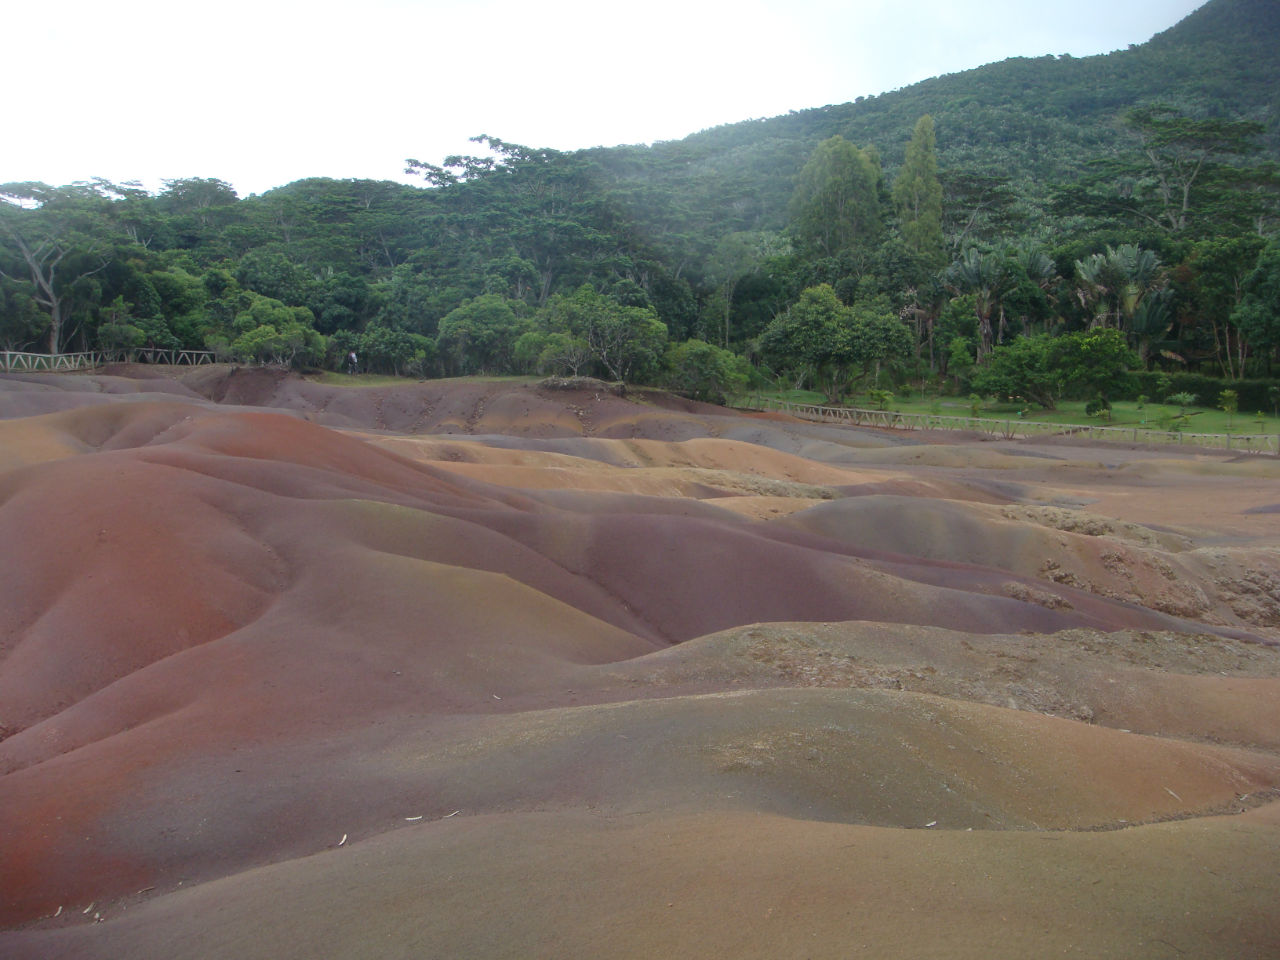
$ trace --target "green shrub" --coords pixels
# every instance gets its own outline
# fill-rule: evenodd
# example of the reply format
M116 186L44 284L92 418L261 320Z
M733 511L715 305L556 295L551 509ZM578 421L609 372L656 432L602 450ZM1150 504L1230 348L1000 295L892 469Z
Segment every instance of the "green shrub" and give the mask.
M1098 394L1087 402L1085 408L1086 415L1091 417L1097 416L1105 420L1110 420L1111 405L1108 399L1100 394Z
M868 397L878 410L886 410L888 406L892 401L894 397L894 392L883 389L873 389L868 391Z

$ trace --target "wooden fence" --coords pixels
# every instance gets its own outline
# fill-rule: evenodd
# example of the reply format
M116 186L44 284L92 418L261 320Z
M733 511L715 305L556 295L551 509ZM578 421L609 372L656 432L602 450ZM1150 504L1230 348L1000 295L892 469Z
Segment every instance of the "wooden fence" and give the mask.
M1138 426L1069 425L1026 420L954 416L926 413L910 413L796 403L760 398L759 408L781 411L801 419L857 426L906 430L962 430L1002 439L1015 439L1041 437L1076 437L1093 441L1153 444L1169 444L1235 451L1246 453L1280 455L1280 436L1272 434L1216 434L1161 430Z
M94 351L77 353L45 354L15 351L0 351L0 368L5 372L23 371L38 372L54 372L92 369L106 364L123 362L156 364L193 365L209 364L215 362L215 354L209 351L140 348L120 351Z

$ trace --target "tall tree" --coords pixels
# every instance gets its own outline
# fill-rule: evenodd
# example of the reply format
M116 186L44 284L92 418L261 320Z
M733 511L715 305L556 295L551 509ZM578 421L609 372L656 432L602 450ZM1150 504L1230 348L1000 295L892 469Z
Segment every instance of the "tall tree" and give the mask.
M1242 339L1247 339L1254 349L1264 350L1265 368L1269 373L1274 358L1280 348L1280 241L1272 240L1258 257L1256 268L1245 278L1243 285L1243 297L1231 316L1231 322L1240 330Z
M880 170L875 156L837 135L820 142L798 176L791 203L791 228L801 246L830 258L857 241L874 239L882 231L882 214L879 194Z
M1207 211L1194 209L1193 190L1213 177L1219 164L1257 150L1255 141L1263 129L1260 124L1219 118L1196 119L1185 116L1168 106L1158 105L1134 110L1126 118L1126 125L1138 139L1147 162L1146 174L1152 182L1154 204L1142 215L1174 233L1185 231L1194 215Z
M926 114L918 120L906 151L905 161L894 181L892 194L901 233L908 247L925 257L930 267L936 270L942 266L945 260L942 227L942 187L938 177L934 123L932 116Z
M1272 209L1269 193L1274 178L1267 165L1250 166L1245 158L1259 149L1258 140L1264 129L1259 123L1216 117L1191 117L1163 103L1134 109L1124 116L1122 123L1137 145L1136 153L1123 152L1091 161L1092 173L1081 181L1059 186L1054 206L1059 213L1070 216L1084 211L1098 215L1129 219L1172 235L1204 235L1216 229L1264 225Z
M636 251L612 200L597 186L598 170L584 152L565 153L548 149L533 149L482 135L471 139L488 147L497 157L450 156L442 167L409 159L406 172L422 174L435 188L435 222L451 243L484 263L513 255L530 263L537 274L533 293L539 307L545 304L555 288L593 276L600 279L617 272ZM471 276L483 271L468 267Z
M1255 234L1233 237L1219 237L1200 241L1192 245L1189 256L1176 272L1189 321L1211 331L1215 358L1225 376L1234 380L1242 377L1251 348L1251 331L1259 329L1253 324L1240 325L1241 318L1256 316L1248 311L1237 312L1250 289L1258 289L1260 257L1267 243Z
M1006 263L1011 276L1011 289L1004 299L1005 313L1021 321L1023 335L1030 335L1033 324L1042 323L1047 326L1052 316L1055 299L1053 292L1059 279L1055 262L1044 250L1033 244L1024 244L1009 251Z
M1093 311L1090 328L1114 327L1127 333L1131 331L1133 318L1150 294L1165 287L1166 281L1159 259L1153 251L1145 250L1134 244L1123 244L1116 248L1107 247L1106 251L1076 262L1077 294L1082 306Z
M111 260L111 251L103 236L105 231L101 207L107 202L92 187L78 186L53 189L40 182L0 184L0 277L29 284L29 296L49 313L48 352L58 355L66 338L65 329L83 282L104 269Z
M1020 195L1008 176L963 169L949 168L939 173L943 189L943 232L947 245L956 251L976 242L992 243L1022 230L1024 225L1019 215Z
M944 281L949 289L957 296L972 295L978 333L977 362L981 364L991 352L995 335L992 323L994 317L1003 318L1002 299L1010 284L1010 277L1005 258L994 252L985 253L975 248L969 248L948 270Z
M230 184L215 178L182 178L164 181L165 189L157 199L157 206L164 212L180 246L192 249L213 246L217 252L210 251L209 260L221 254L222 238L217 234L240 213L236 192Z
M784 238L762 231L739 231L728 234L718 242L708 262L706 277L716 283L723 308L723 333L722 346L727 349L730 342L730 327L733 298L735 290L743 278L755 272L766 259L786 252L787 244Z

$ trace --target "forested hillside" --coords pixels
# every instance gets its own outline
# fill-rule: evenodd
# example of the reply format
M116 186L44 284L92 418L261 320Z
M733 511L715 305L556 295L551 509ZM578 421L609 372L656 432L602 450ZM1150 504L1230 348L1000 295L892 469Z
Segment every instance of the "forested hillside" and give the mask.
M219 180L179 179L153 195L129 183L7 184L0 210L0 347L51 351L169 345L213 349L227 358L338 367L355 351L362 369L430 376L476 373L581 373L654 382L710 397L754 377L821 388L834 400L855 388L911 380L948 388L1030 397L1033 380L1047 404L1066 394L1121 389L1126 367L1168 376L1270 377L1280 351L1280 55L1280 7L1269 0L1214 0L1146 44L1103 56L1013 59L857 101L716 128L675 142L564 153L478 137L477 156L407 164L423 184L307 179L246 199ZM1116 375L1102 380L1063 374L1101 363Z

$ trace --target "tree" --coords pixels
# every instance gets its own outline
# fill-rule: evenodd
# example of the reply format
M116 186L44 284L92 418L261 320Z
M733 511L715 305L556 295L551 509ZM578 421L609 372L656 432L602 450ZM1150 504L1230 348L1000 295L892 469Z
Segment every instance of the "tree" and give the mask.
M201 251L206 263L216 261L231 252L227 247L224 229L233 223L244 210L238 204L236 192L230 184L214 178L182 178L164 181L165 189L155 201L156 206L166 219L167 228L172 234L177 245L189 249ZM265 239L262 230L250 231L256 243ZM246 252L243 247L238 252Z
M1054 206L1062 213L1085 210L1105 216L1123 216L1171 235L1205 234L1215 227L1264 222L1272 204L1268 196L1274 179L1267 166L1249 167L1243 159L1258 149L1257 139L1264 129L1261 124L1221 117L1191 117L1166 104L1155 104L1133 109L1122 122L1137 144L1137 155L1121 154L1094 159L1092 176L1060 188Z
M1228 414L1229 420L1228 431L1233 429L1234 416L1238 412L1239 404L1239 396L1236 390L1227 389L1219 393L1217 404L1219 408Z
M602 365L613 381L626 382L657 368L666 345L668 331L651 308L613 306L607 300L602 309L589 311L583 338L591 350L594 358Z
M146 337L145 333L134 321L122 296L117 296L113 302L102 310L102 320L97 331L98 344L105 350L113 351L134 349L143 345Z
M1186 116L1166 104L1133 109L1126 117L1125 124L1138 139L1147 162L1146 177L1155 204L1147 211L1135 203L1131 208L1146 219L1175 233L1186 230L1193 215L1204 211L1195 209L1193 189L1212 176L1223 161L1256 150L1255 140L1264 129L1260 124L1219 118L1197 119ZM1134 199L1141 199L1143 194L1140 184Z
M1010 275L1010 288L1003 298L1003 306L1006 313L1020 321L1023 335L1031 335L1033 324L1040 323L1047 326L1052 317L1056 301L1055 288L1060 279L1054 260L1035 244L1029 243L1013 248L1005 262Z
M510 301L497 294L485 294L465 301L441 320L439 324L436 345L440 355L447 358L455 371L462 374L483 373L510 373L514 368L513 348L520 335L531 328L529 321L517 315Z
M873 155L837 135L820 142L798 176L790 207L791 229L801 246L830 258L857 241L875 239L883 229L879 192L881 175L878 162Z
M905 161L894 181L892 194L901 233L908 246L924 257L934 270L941 268L945 259L942 228L942 187L938 177L934 123L931 115L924 115L918 120L907 148Z
M727 396L745 389L750 377L750 366L744 358L729 351L696 339L672 346L667 350L665 384L671 390L698 400L723 403Z
M838 402L855 379L869 374L878 364L891 357L909 355L912 345L910 330L888 309L888 302L882 298L857 303L851 308L841 303L830 285L822 284L803 291L798 301L786 313L772 321L761 338L761 349L777 371L794 374L798 384L808 378L824 392L829 402Z
M246 360L289 365L321 362L325 356L326 344L324 337L314 330L314 317L307 307L289 306L276 299L249 294L249 307L237 315L232 324L236 336L230 347L233 353Z
M745 276L753 273L769 258L783 253L787 247L785 241L776 235L760 231L741 231L731 233L720 239L710 257L707 267L707 277L718 285L723 307L723 332L722 347L728 348L730 340L730 324L734 293L739 283Z
M958 336L953 338L948 342L945 373L955 379L957 385L968 376L974 367L975 363L971 345L967 339Z
M43 333L47 324L47 316L31 296L27 284L13 282L0 275L0 349L11 350L23 350L33 344Z
M566 334L569 339L563 342L571 349L575 340L585 343L593 359L613 381L625 382L657 370L667 343L668 331L653 309L648 307L623 306L611 298L602 295L584 284L571 296L553 296L537 319L546 330Z
M1214 355L1226 377L1233 379L1244 377L1247 360L1254 346L1267 347L1270 340L1264 325L1259 324L1260 315L1248 308L1242 309L1251 290L1257 289L1267 271L1259 273L1258 268L1265 255L1266 241L1256 236L1244 235L1233 237L1217 237L1200 241L1194 244L1178 272L1184 308L1190 319L1211 332Z
M1054 409L1064 384L1064 378L1054 362L1054 340L1048 335L1040 334L1028 337L1017 337L1009 343L995 348L984 364L973 369L969 378L972 389L982 395L1027 400L1047 409Z
M389 276L376 283L370 290L370 297L375 305L375 320L385 325L435 338L438 331L438 314L432 316L431 307L433 292L431 278L407 263L394 268Z
M1094 330L1076 332L1054 339L1053 360L1061 372L1066 389L1080 395L1109 397L1128 389L1132 371L1141 365L1137 354L1129 347L1123 334L1116 330Z
M1232 168L1225 177L1236 187L1232 196L1243 214L1239 219L1246 222L1259 237L1275 236L1280 216L1280 164L1268 161L1243 168Z
M285 348L284 339L273 324L252 327L239 335L230 346L235 356L246 361L255 361L265 363L278 363Z
M11 281L28 284L29 296L49 313L48 353L59 354L65 339L64 332L77 297L83 293L86 280L106 268L113 254L103 237L102 198L90 187L51 188L41 183L10 183L0 186L0 242L5 243L0 255L0 276Z
M449 156L442 167L410 159L406 172L423 174L432 185L432 228L473 262L464 268L470 282L478 280L492 291L506 279L508 291L526 292L537 305L544 305L558 283L582 281L588 273L609 274L609 264L621 265L632 246L624 232L617 229L618 215L610 197L597 187L597 167L583 152L571 153L526 147L483 135L471 139L486 146L494 156ZM486 278L485 264L496 265Z
M359 337L359 354L370 369L400 376L410 371L423 375L434 361L436 353L436 345L430 338L378 323L370 323Z
M1239 303L1232 312L1230 319L1253 348L1264 350L1268 368L1280 345L1280 241L1272 240L1259 255L1255 267L1243 280Z
M1056 338L1045 334L1015 338L1010 343L996 347L984 365L974 368L970 375L970 384L977 393L1030 401L1046 409L1055 409L1058 399L1070 392L1106 397L1108 393L1123 388L1129 378L1129 373L1139 362L1135 353L1129 349L1121 332L1113 328L1079 332Z
M279 250L253 250L241 257L236 268L235 277L242 287L291 305L309 305L320 285L312 272L292 261Z
M592 359L591 348L585 340L563 332L551 332L532 330L521 335L516 341L513 351L517 366L525 372L535 372L545 375L562 375L579 376L581 371Z
M1092 311L1089 328L1114 328L1125 332L1137 346L1144 366L1149 355L1152 343L1162 338L1172 324L1168 301L1160 295L1167 282L1158 258L1153 251L1145 250L1134 244L1123 244L1114 249L1108 246L1105 252L1075 262L1077 283L1076 295L1082 307Z
M483 271L485 279L485 293L495 293L517 300L524 300L539 284L539 273L532 262L512 254L492 260L485 264Z
M1171 348L1177 344L1168 338L1175 319L1173 304L1174 300L1173 291L1167 287L1150 292L1140 303L1129 320L1129 340L1135 346L1143 369L1149 369L1157 350L1163 355L1170 358L1178 357Z
M1004 258L995 253L984 253L976 248L968 248L960 259L952 264L946 274L945 283L957 296L972 295L978 333L977 359L980 364L990 353L995 339L992 320L1001 309L1001 300L1009 285L1010 278Z
M233 206L237 200L237 193L232 185L216 178L180 178L164 180L165 189L160 197L160 205L172 213L188 213L197 217L204 226L209 223L209 211L219 208Z
M943 232L947 245L955 251L975 242L995 242L1020 231L1021 223L1018 215L1019 193L1007 177L955 168L938 173L943 187Z
M761 348L765 357L778 373L793 373L797 388L807 379L825 388L829 399L837 399L839 391L834 389L836 377L827 373L843 359L847 338L848 310L839 300L830 285L824 284L805 289L796 303L769 324L761 338Z
M850 361L859 367L863 378L875 373L874 381L878 382L882 365L888 361L908 357L913 350L913 338L908 327L892 310L888 298L881 295L873 298L856 300L850 309L850 338L849 347Z

